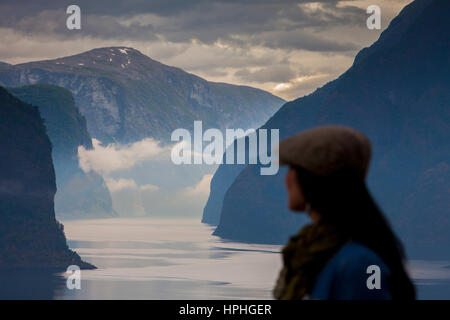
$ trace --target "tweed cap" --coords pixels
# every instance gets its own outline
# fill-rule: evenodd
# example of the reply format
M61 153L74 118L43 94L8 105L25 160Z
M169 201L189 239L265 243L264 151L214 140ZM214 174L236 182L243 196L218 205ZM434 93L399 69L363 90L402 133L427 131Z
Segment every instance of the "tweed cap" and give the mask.
M290 165L299 166L312 173L321 176L326 176L338 171L345 170L350 170L358 174L363 178L367 175L371 154L371 143L365 135L354 129L342 126L322 126L306 130L281 141L279 145L279 160L281 165Z

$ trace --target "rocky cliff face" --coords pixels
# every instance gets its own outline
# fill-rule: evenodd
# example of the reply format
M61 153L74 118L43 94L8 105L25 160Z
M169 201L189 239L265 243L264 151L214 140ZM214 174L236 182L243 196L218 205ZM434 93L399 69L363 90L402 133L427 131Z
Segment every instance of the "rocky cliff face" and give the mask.
M310 95L285 104L263 127L268 128L279 128L281 138L317 125L340 124L354 127L364 132L373 142L373 158L369 175L369 187L413 256L432 252L436 256L444 254L449 243L450 213L448 173L450 154L450 39L448 20L450 13L450 2L442 0L425 0L414 2L406 7L372 47L362 51L351 68L339 78ZM258 166L247 166L239 175L228 190L223 203L220 223L215 233L223 237L244 241L282 243L304 223L302 216L294 215L286 209L286 197L283 179L285 171L281 170L277 176L259 176Z
M62 226L55 218L53 199L56 191L55 177L51 154L51 144L39 113L38 109L22 102L10 94L4 89L0 87L0 239L0 268L65 268L69 265L75 264L83 268L94 268L90 264L83 262L77 254L68 248Z
M218 225L220 221L221 212L222 208L223 200L227 191L232 184L236 178L245 167L245 165L234 164L224 164L219 166L213 177L211 181L210 190L210 194L204 209L201 222L214 226Z
M92 171L87 174L80 169L78 162L78 147L82 146L88 149L93 149L91 138L87 130L85 118L80 114L75 104L73 96L69 90L51 85L33 85L8 89L12 94L24 102L37 106L42 117L53 147L52 154L56 174L57 190L55 198L55 208L58 218L83 218L107 216L113 215L112 202L109 192L102 177Z
M81 54L53 60L34 62L10 66L0 66L0 84L12 87L41 83L49 83L69 89L73 94L82 114L86 117L88 129L92 137L106 143L114 141L123 142L130 142L149 137L165 142L169 142L171 132L177 128L191 129L195 120L203 120L204 127L227 128L248 128L261 126L285 101L264 91L248 87L209 82L197 76L187 73L180 69L162 64L144 55L135 49L122 47L112 47L95 49Z

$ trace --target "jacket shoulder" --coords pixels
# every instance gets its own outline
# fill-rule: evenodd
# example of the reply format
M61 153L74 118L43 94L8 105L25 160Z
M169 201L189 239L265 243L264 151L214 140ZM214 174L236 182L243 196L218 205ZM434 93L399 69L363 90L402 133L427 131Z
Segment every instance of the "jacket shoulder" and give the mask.
M360 299L364 300L381 299L391 299L388 280L390 275L390 270L379 256L372 250L360 244L354 242L350 242L342 247L330 260L321 272L317 278L312 296L319 299ZM372 282L378 286L372 286Z

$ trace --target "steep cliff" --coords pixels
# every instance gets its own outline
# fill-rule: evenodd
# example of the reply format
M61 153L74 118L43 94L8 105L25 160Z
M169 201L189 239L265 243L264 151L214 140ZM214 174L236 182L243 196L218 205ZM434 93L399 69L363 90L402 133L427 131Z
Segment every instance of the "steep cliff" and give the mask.
M85 118L80 114L76 106L71 92L63 88L51 85L33 85L16 88L9 88L8 91L24 102L37 106L42 117L53 147L52 154L56 174L57 190L55 198L55 209L58 218L86 218L113 215L112 202L109 192L102 177L92 171L87 174L80 169L78 162L78 147L82 146L88 149L93 149L91 138L87 130Z
M19 100L0 87L0 238L0 268L65 268L69 265L77 265L83 268L94 268L90 264L83 262L77 254L68 248L63 230L63 225L56 221L55 216L53 199L56 191L55 177L51 154L51 145L38 109Z
M450 14L450 2L442 0L423 0L411 3L392 22L376 43L359 54L353 66L341 76L310 95L285 104L263 127L268 128L279 128L281 138L317 125L340 124L354 127L364 132L373 142L373 158L368 180L370 189L413 256L433 252L436 256L446 254L446 248L450 243L450 235L447 231L450 227L449 180L444 178L449 175L450 141L450 32L448 21ZM255 242L282 243L304 223L304 217L293 214L286 209L286 195L283 181L284 169L275 176L259 176L258 166L247 166L234 181L226 193L222 208L220 224L214 234L227 238Z

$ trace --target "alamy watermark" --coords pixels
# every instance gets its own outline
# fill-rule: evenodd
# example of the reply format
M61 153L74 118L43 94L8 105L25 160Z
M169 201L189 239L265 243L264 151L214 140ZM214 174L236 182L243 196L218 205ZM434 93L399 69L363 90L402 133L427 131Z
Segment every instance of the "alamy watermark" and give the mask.
M69 5L66 10L66 14L69 14L66 21L66 25L69 30L80 30L81 28L81 10L79 6L77 5Z
M279 135L279 129L270 129L270 138L268 134L269 129L260 129L257 131L253 129L249 129L245 131L242 129L225 129L225 139L220 129L211 128L203 132L202 121L194 121L194 125L193 138L189 130L181 128L174 130L171 135L171 141L179 142L173 146L171 153L172 162L177 165L186 164L223 164L223 152L226 150L225 161L226 164L246 164L246 158L248 157L248 164L261 164L260 175L275 175L279 169L278 153ZM246 142L248 142L248 155L246 152Z
M78 265L71 265L67 267L66 273L70 275L67 278L66 283L66 287L70 290L77 289L81 289L81 271Z
M369 265L366 270L366 273L371 275L367 278L366 283L366 285L369 290L380 289L381 289L381 270L379 266L377 265Z
M378 30L381 29L381 10L379 6L377 5L371 5L366 9L367 14L370 14L366 21L367 28L370 30L374 30L374 29Z

